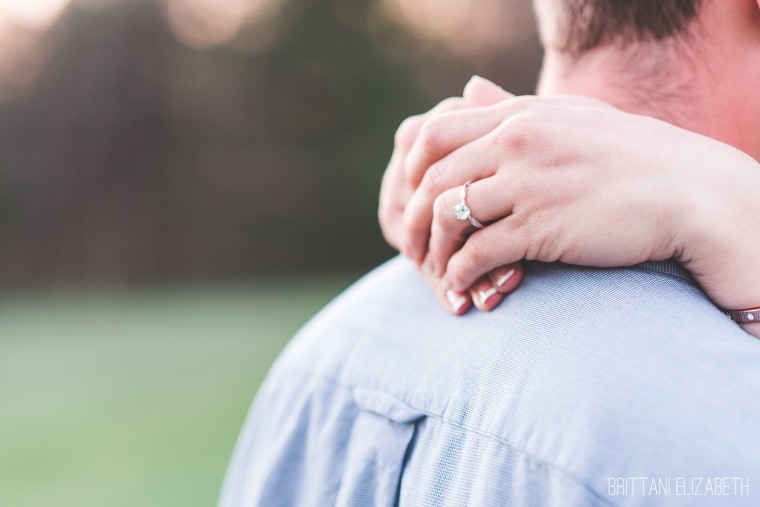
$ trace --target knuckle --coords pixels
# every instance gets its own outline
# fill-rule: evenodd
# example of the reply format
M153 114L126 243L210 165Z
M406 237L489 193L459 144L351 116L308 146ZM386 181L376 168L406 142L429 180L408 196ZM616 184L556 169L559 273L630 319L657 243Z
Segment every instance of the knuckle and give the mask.
M411 241L417 236L421 229L418 218L416 215L406 212L408 213L404 213L401 219L401 227L406 241Z
M413 144L417 136L417 133L419 129L419 125L423 122L422 116L413 116L404 120L397 129L394 140L396 146L408 148Z
M465 262L465 269L472 270L486 263L487 259L487 254L485 246L476 233L468 239L463 248L463 258Z
M512 213L509 217L510 224L510 232L522 239L529 239L531 234L532 221L531 219L536 216L531 208Z
M536 98L532 96L517 96L504 101L497 105L506 116L513 117L530 109L536 102Z
M433 153L437 150L440 143L441 127L441 121L438 119L432 119L425 122L425 123L420 130L418 140L419 145L424 154L428 154Z
M523 257L528 260L537 260L547 262L553 262L557 260L554 253L556 250L554 241L545 232L545 224L549 218L539 211L531 220L526 220L519 226L519 236L522 240L522 249Z
M497 141L502 148L506 148L511 152L525 152L533 143L540 142L541 136L540 124L535 120L535 115L528 113L520 113L504 121L497 130Z
M457 109L465 102L461 97L450 97L443 100L430 111L430 113L435 114L440 114Z
M445 195L446 194L441 194L434 200L433 205L433 213L434 219L439 223L444 223L444 220L448 215L451 208L450 208L448 200Z
M529 148L534 148L538 145L544 145L551 134L553 126L557 123L543 109L532 108L525 111L520 112L504 120L497 129L497 138L502 148L515 152L525 151Z
M439 193L443 188L445 181L445 173L441 164L437 163L431 166L425 173L424 178L423 176L422 190L431 197Z

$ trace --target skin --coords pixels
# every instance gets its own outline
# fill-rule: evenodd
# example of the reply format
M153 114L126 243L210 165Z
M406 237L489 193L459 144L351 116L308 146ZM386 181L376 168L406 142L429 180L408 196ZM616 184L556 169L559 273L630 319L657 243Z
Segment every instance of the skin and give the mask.
M760 307L760 223L747 218L760 216L760 135L760 100L750 83L760 83L760 5L753 0L707 1L697 23L699 37L690 41L688 52L699 55L699 66L680 52L668 60L670 82L688 82L688 103L680 101L680 93L644 102L628 88L631 77L617 67L629 57L622 48L599 48L573 61L548 51L539 90L545 97L514 98L479 78L470 83L456 109L434 111L418 121L386 175L380 202L392 193L399 199L394 208L381 208L381 224L389 241L419 263L442 303L457 315L467 310L461 299L473 294L476 306L489 311L518 283L521 275L517 261L525 259L595 266L621 266L674 257L687 267L719 307L736 309ZM453 218L452 206L459 202L459 186L472 179L467 201L478 220L492 223L479 231ZM744 329L760 338L760 324L749 324ZM494 282L512 271L505 288ZM399 180L408 188L404 194L396 191ZM635 51L659 51L655 45ZM491 294L488 301L478 300L482 294ZM600 98L569 97L565 93Z
M406 173L406 159L415 142L429 130L431 121L444 116L451 112L496 104L513 96L500 88L481 79L473 79L466 87L463 96L444 100L427 113L411 117L405 120L396 132L393 154L383 178L378 217L386 240L398 249L402 241L404 212L416 186L411 183ZM441 304L452 313L460 315L468 311L474 302L479 309L488 311L496 307L501 301L502 295L514 290L522 279L522 267L517 264L502 267L482 276L466 291L454 292L443 287L438 277L433 276L430 271L423 269L422 273L430 285Z

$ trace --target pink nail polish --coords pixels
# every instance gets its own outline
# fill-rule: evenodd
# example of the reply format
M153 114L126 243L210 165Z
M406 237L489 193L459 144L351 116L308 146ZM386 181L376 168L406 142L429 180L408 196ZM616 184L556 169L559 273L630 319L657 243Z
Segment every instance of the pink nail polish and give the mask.
M448 290L451 288L451 284L447 277L443 277L440 282L442 287L446 290Z
M458 313L467 302L467 298L463 295L462 295L450 290L446 290L446 296L453 311Z
M499 288L503 286L515 273L515 269L512 269L506 273L505 274L498 277L494 280L494 284Z
M490 298L497 294L497 290L495 287L491 287L484 291L478 291L477 293L480 306L486 306L486 304Z

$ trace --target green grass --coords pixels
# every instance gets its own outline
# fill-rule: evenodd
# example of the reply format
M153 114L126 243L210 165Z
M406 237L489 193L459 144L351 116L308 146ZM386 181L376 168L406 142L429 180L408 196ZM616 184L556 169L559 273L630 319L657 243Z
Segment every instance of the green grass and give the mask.
M121 293L22 295L0 297L0 506L73 506L214 506L230 453L249 404L272 361L293 333L316 311L351 281L348 276L300 281L272 281L242 286L194 287L134 290Z

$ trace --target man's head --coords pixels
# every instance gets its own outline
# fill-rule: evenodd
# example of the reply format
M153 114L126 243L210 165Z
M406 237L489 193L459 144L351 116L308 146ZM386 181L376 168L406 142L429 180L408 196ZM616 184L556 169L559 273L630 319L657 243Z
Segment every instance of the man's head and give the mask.
M607 44L627 45L638 42L660 41L671 37L688 36L690 25L696 18L702 0L536 0L536 8L541 20L541 33L544 46L558 52L571 56L578 56L588 51Z
M545 50L545 59L539 89L540 94L572 93L596 97L629 111L657 117L727 142L760 159L760 65L760 0L534 0Z

